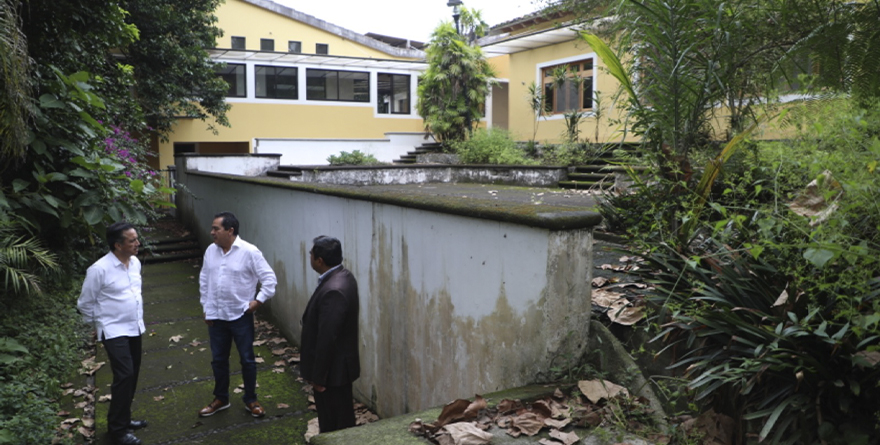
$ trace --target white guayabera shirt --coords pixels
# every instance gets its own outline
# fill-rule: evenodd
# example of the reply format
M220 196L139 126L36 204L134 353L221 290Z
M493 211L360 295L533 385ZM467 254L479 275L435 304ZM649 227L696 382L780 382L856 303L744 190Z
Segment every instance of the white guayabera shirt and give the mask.
M200 275L200 300L206 319L231 321L236 320L244 314L253 299L257 284L260 283L261 287L256 299L263 304L274 296L277 280L275 274L257 247L237 236L228 252L224 254L222 248L212 243L206 250Z
M110 339L123 336L135 337L144 333L141 266L137 257L130 257L128 269L112 252L108 253L88 268L77 306L85 322L94 326L97 331L98 340Z

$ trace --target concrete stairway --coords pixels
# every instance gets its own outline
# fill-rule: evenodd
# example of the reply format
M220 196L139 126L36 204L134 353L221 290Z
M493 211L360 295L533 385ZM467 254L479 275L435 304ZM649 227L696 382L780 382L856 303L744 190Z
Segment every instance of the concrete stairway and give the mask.
M433 142L435 143L424 143L420 146L415 148L415 150L407 152L407 154L403 155L398 159L393 161L394 164L398 165L417 164L417 155L432 153L437 153L442 151L442 145L439 143Z
M607 150L586 164L573 167L573 170L569 172L567 180L559 181L558 188L575 189L596 189L607 190L614 186L615 182L615 174L624 174L630 170L635 170L640 171L646 168L642 166L634 166L626 165L626 161L616 157L614 150ZM629 153L634 153L636 148L625 146L624 150Z
M287 179L292 180L298 180L298 178L302 176L302 168L296 166L290 165L283 165L279 166L277 170L269 171L267 172L267 176L274 177L278 177Z

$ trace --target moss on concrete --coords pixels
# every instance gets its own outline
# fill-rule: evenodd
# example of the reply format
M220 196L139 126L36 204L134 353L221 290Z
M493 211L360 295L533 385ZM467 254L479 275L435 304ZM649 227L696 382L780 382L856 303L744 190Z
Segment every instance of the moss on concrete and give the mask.
M384 189L378 192L367 187L343 186L339 185L282 181L265 177L247 177L232 175L197 172L188 172L191 174L215 177L236 182L254 183L267 186L394 205L398 206L518 224L554 230L567 230L593 228L601 222L601 217L598 213L570 207L552 206L496 201L488 199L452 197L409 192L404 187L397 190Z

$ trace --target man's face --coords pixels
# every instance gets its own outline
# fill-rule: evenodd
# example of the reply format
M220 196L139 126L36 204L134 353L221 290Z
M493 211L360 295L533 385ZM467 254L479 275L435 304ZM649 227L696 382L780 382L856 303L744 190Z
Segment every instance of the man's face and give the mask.
M309 251L310 260L310 264L313 270L321 274L320 270L323 264L323 260L314 256L313 249Z
M127 230L122 233L123 241L115 243L115 251L122 255L127 257L136 256L138 253L138 249L140 245L139 239L136 230L132 228Z
M211 228L211 235L214 243L220 247L226 249L230 248L234 240L233 228L225 229L222 224L222 217L214 218Z

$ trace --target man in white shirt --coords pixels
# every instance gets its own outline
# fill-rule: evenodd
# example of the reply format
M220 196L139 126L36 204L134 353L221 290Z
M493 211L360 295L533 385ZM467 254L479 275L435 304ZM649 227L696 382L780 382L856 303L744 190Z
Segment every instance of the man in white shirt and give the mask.
M244 402L247 410L254 417L262 417L266 412L257 400L256 387L256 361L253 348L254 334L254 311L275 295L276 276L258 248L239 237L239 222L232 212L222 212L215 215L211 228L211 235L214 242L206 249L200 275L200 299L208 328L212 354L212 365L215 381L214 400L199 412L200 416L210 416L229 407L229 384L230 380L229 359L233 340L239 353L244 385ZM259 282L260 290L256 290Z
M108 414L108 429L113 443L124 445L138 445L142 442L130 432L147 426L147 421L131 420L131 405L136 389L142 353L142 335L145 331L143 315L141 265L137 257L139 243L137 231L130 223L118 222L107 227L107 240L110 251L88 268L77 305L85 322L94 326L110 360L113 377L110 406Z

